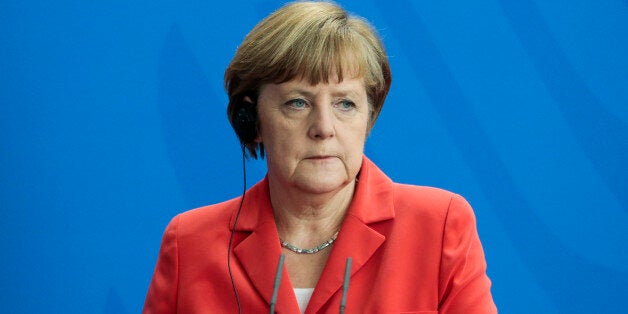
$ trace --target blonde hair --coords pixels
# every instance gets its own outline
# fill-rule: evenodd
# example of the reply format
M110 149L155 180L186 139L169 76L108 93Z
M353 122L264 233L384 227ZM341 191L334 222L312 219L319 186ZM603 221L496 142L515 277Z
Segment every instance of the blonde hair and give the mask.
M389 63L383 46L376 32L367 21L359 17L351 16L341 7L331 2L321 2L306 1L287 4L258 23L244 39L225 72L225 87L229 96L228 117L235 129L234 116L247 97L256 104L259 88L265 83L281 83L297 78L304 78L314 85L320 82L327 82L331 79L342 81L344 74L356 78L364 78L365 85L371 111L369 126L372 127L378 117L391 84L391 75ZM240 138L253 158L264 155L263 144L252 141L244 141Z

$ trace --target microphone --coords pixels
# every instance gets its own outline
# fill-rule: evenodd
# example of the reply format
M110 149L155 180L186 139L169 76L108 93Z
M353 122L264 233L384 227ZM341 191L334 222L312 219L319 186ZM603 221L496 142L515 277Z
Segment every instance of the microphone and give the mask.
M270 308L269 312L270 314L274 314L275 312L275 305L277 301L277 297L279 288L280 286L284 261L285 257L283 253L279 257L279 259L275 276L272 295L270 303Z
M343 281L342 294L339 313L344 314L345 312L346 304L346 300L348 292L350 279L350 273L352 262L352 261L351 257L348 257L346 262L345 269L344 277Z
M277 301L278 292L280 287L283 270L285 255L281 254L279 258L273 286L273 290L270 302L270 306L269 313L274 314ZM349 288L351 268L352 264L352 258L348 257L346 261L343 282L341 299L339 313L344 314L346 307L346 301Z

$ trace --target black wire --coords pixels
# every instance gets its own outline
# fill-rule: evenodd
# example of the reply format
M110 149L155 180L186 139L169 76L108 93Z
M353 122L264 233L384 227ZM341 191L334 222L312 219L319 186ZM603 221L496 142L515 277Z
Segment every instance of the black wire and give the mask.
M241 306L239 297L234 279L232 273L230 260L231 260L232 245L236 226L239 218L240 212L242 208L245 196L246 190L246 173L245 150L245 145L242 145L242 151L243 173L243 191L241 199L236 215L234 223L231 230L228 247L228 258L227 262L228 270L231 282L236 300L238 309L238 313L241 314Z

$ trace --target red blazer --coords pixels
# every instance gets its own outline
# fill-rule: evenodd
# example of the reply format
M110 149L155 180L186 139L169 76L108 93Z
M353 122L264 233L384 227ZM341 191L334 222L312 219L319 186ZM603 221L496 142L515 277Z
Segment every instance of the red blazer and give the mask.
M346 258L352 257L350 284L345 313L497 313L490 291L491 283L486 274L486 264L471 208L463 198L455 194L434 188L395 184L365 156L354 196L327 263L310 300L306 313L339 313ZM237 305L227 266L228 247L230 232L240 200L237 198L226 202L189 211L175 217L166 228L157 263L144 306L144 313L237 313ZM281 249L270 203L267 178L247 191L234 236L231 260L231 267L243 313L268 313L276 269ZM300 313L289 277L284 267L276 305L276 313Z

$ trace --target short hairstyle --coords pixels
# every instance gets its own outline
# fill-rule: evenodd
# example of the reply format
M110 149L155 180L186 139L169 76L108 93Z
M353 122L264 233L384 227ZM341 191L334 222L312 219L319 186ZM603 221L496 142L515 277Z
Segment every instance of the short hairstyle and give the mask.
M382 108L392 80L388 59L379 36L372 26L363 18L350 15L338 5L330 2L305 1L290 3L275 11L256 25L245 38L239 47L225 72L224 80L229 99L227 114L230 122L237 131L234 119L237 111L243 106L247 97L253 102L255 113L258 93L261 86L268 83L282 83L297 78L307 79L313 85L335 79L342 81L343 75L364 79L370 109L369 130L373 126ZM249 156L256 158L264 156L263 143L258 143L253 140L244 140L240 136L240 141L248 150ZM258 118L255 127L259 131Z

